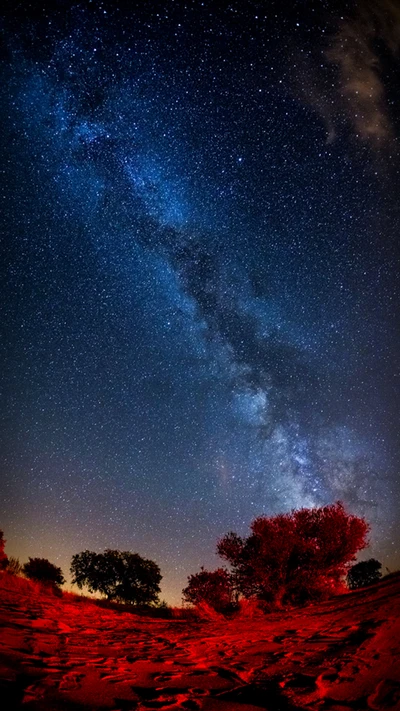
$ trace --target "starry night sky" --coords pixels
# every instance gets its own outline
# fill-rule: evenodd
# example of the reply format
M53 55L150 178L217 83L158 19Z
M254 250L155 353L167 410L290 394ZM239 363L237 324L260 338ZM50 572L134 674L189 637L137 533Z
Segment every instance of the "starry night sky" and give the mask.
M128 549L157 561L164 576L162 598L178 604L189 573L216 566L215 541L231 529L245 535L253 517L341 500L372 523L372 547L367 551L392 569L400 564L400 543L396 525L399 503L399 271L400 119L399 100L400 0L352 2L273 2L222 2L70 3L57 0L39 5L9 3L2 20L1 135L2 156L1 321L1 519L9 555L48 557L68 574L71 556L83 550Z

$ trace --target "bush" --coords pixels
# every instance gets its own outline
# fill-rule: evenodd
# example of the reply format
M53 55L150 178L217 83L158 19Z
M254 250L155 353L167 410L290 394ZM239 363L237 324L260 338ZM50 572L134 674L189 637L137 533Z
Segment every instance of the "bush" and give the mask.
M18 558L17 558L10 556L8 559L6 567L7 572L13 575L21 575L23 571L23 567Z
M262 516L254 520L251 526L252 534L247 538L242 538L234 533L229 533L217 543L217 553L231 565L234 584L238 592L246 598L255 598L275 607L284 604L302 604L310 601L323 599L342 590L344 586L342 581L347 571L348 564L355 559L356 553L367 545L368 524L362 518L346 513L342 502L319 508L295 510L290 513L269 517Z
M52 585L58 587L65 583L61 568L57 567L45 558L33 558L29 557L28 563L23 564L22 570L25 576L32 580Z
M107 549L104 553L96 553L87 550L72 557L71 572L73 576L72 582L80 588L87 586L90 592L98 592L106 596L108 600L112 600L136 605L157 604L160 590L159 584L162 578L158 565L152 561L141 557L140 554Z
M231 577L227 570L220 568L214 571L208 571L202 568L200 572L189 576L188 579L188 585L182 592L184 602L190 603L205 609L209 606L215 611L225 613L230 611L234 608L233 601L234 592Z
M261 601L254 599L247 599L243 598L239 601L238 608L236 617L241 618L245 618L249 619L258 618L264 617L265 613L269 611L268 607L264 605Z
M371 559L357 563L349 569L347 576L347 584L350 589L355 589L365 587L373 584L377 582L381 579L382 575L381 569L382 565L378 560L371 558Z

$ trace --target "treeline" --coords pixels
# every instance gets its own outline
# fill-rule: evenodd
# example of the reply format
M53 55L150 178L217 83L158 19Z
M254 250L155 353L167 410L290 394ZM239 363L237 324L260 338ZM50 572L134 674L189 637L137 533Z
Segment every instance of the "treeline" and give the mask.
M373 558L353 565L357 553L368 545L369 526L363 518L347 513L341 501L325 507L295 510L290 513L258 517L252 522L250 535L244 538L231 531L217 543L217 553L228 566L209 571L203 568L197 573L188 576L188 585L183 590L183 602L193 606L206 605L219 612L228 613L238 608L241 600L254 600L261 609L268 610L287 605L300 605L323 599L348 589L355 589L377 582L381 577L381 563ZM131 552L107 549L102 554L87 550L73 556L70 569L73 584L99 594L109 601L138 606L165 606L159 599L162 576L159 566L153 561ZM65 581L62 569L43 558L31 558L22 566L17 559L6 556L4 535L0 530L0 569L16 575L21 575L59 590Z
M217 554L230 566L212 571L203 570L188 577L188 585L183 591L183 599L190 604L207 604L217 611L226 612L235 610L242 599L255 601L261 609L268 610L290 605L301 605L314 601L322 600L336 594L377 582L381 576L381 562L372 559L353 565L357 553L368 545L369 526L363 518L347 513L341 501L325 507L295 510L286 514L258 517L251 523L251 534L244 538L231 531L217 543Z
M98 553L87 550L73 556L70 569L72 577L71 582L77 585L79 589L87 588L90 593L101 593L107 600L134 605L153 605L160 604L159 595L161 591L160 584L162 577L159 566L153 561L132 552L107 549L102 553ZM28 562L22 566L17 559L7 557L4 550L5 545L4 534L0 530L0 569L16 574L22 574L32 580L49 585L54 589L58 589L66 582L61 568L44 558L29 558Z

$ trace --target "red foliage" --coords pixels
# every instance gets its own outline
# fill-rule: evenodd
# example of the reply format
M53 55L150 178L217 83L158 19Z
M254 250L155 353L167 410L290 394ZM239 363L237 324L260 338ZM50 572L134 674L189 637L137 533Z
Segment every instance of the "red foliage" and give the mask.
M227 570L220 568L214 571L208 571L202 568L200 572L189 576L188 579L188 585L183 591L183 597L184 601L197 605L201 603L206 603L219 612L226 612L232 607L233 597L233 590L231 578Z
M255 597L276 605L285 602L301 603L311 599L320 599L338 590L349 563L355 560L356 553L367 545L368 524L361 518L346 512L342 503L338 502L332 505L311 509L303 509L271 517L262 516L254 520L251 526L252 534L246 539L242 539L232 532L218 542L217 550L220 556L230 563L238 590L246 597Z

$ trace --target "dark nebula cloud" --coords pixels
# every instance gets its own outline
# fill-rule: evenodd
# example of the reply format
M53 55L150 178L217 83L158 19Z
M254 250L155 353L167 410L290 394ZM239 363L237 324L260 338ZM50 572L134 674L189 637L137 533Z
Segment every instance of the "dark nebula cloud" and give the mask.
M398 497L398 340L399 114L397 106L400 28L400 5L393 0L378 3L296 3L285 9L274 3L186 3L45 5L41 10L6 9L3 24L2 104L3 200L2 282L3 496L2 521L12 552L21 556L45 555L68 570L70 555L86 548L124 547L156 559L165 575L165 594L176 601L188 575L201 564L212 565L215 539L231 528L244 532L253 516L340 500L373 522L373 551L391 566L398 564L398 541L394 534Z

